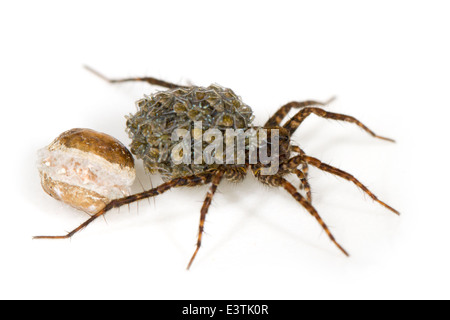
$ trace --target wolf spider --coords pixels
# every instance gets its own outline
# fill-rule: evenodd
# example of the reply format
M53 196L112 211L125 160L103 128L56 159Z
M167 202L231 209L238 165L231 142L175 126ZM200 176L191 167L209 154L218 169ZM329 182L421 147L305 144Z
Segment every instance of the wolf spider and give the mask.
M201 246L206 216L213 197L220 183L224 178L236 182L241 181L250 170L259 181L270 186L283 188L315 218L331 240L344 255L348 256L347 251L338 243L312 204L311 191L308 179L308 166L313 166L321 170L338 176L353 183L378 203L395 213L400 213L396 210L377 198L373 193L351 174L322 162L318 159L308 155L299 147L291 144L291 137L305 119L312 114L324 118L354 123L371 135L376 138L394 142L394 140L377 135L362 123L351 116L326 111L316 106L323 106L329 103L332 99L326 102L320 102L311 100L302 102L292 101L281 107L264 125L263 129L279 129L279 171L273 175L262 175L261 170L265 165L260 162L251 165L246 158L246 164L240 167L226 164L210 168L206 167L204 171L196 174L173 178L152 189L111 201L111 202L76 228L64 235L58 236L36 236L35 239L58 239L69 238L92 222L112 209L147 198L159 195L173 188L186 186L190 187L204 185L210 186L200 212L200 218L196 248L186 268L190 268ZM142 81L150 84L164 87L171 90L195 88L175 84L150 77L119 79L109 79L88 67L85 68L110 83L119 83L131 81ZM289 174L295 174L300 180L300 190L304 190L306 197L299 192L296 187L284 178ZM283 125L281 123L292 109L298 109L297 113Z

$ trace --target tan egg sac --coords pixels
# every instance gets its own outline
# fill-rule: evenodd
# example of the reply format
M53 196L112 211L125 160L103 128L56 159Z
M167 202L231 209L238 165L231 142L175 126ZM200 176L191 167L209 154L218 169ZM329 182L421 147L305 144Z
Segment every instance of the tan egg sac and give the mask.
M106 134L89 129L72 129L63 133L48 146L38 151L38 169L40 173L42 186L45 191L54 198L91 214L97 212L106 206L111 200L130 195L130 187L133 183L135 178L134 160L127 148L116 139Z

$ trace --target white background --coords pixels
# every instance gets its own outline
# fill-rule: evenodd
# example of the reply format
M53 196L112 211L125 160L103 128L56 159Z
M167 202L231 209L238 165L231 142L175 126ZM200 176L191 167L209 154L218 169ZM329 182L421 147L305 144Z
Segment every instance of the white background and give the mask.
M448 137L450 72L449 5L444 1L291 1L163 1L79 1L72 6L60 1L13 1L0 4L1 51L0 56L2 155L1 159L0 298L151 299L382 299L449 298L449 272ZM222 184L208 214L203 245L190 272L184 269L195 247L200 208L207 188L173 190L155 199L113 211L67 241L31 240L32 235L61 234L79 225L87 216L59 203L43 192L35 165L36 150L46 145L62 132L73 127L87 127L111 134L128 145L124 115L135 111L134 100L157 89L142 83L109 85L81 68L84 63L114 78L148 75L174 82L207 85L213 82L230 87L254 109L257 124L262 124L281 105L291 100L326 99L335 94L338 98L328 109L355 116L377 133L396 139L396 144L374 139L354 125L310 117L293 138L307 153L355 175L379 197L403 213L399 218L378 204L349 182L311 168L312 201L338 240L352 255L346 259L332 244L315 220L283 190L267 188L256 182L251 175L241 185ZM141 182L148 188L151 180L139 169ZM160 180L150 177L154 186Z

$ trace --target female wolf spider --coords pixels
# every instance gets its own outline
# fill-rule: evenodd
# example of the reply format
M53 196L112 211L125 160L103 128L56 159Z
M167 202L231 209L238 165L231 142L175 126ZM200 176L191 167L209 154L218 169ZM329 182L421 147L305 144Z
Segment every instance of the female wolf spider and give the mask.
M262 127L270 133L272 129L277 129L279 133L278 170L276 174L265 175L260 171L268 165L258 161L251 164L246 157L244 165L229 164L199 165L174 165L167 160L162 160L162 150L154 147L164 145L162 139L177 125L183 125L192 128L193 121L203 120L204 128L217 128L222 131L230 127L245 129L258 127L252 126L253 115L251 109L231 90L215 85L207 87L185 86L175 84L150 77L118 79L109 79L90 68L85 68L110 83L119 83L131 81L140 81L170 89L147 96L136 103L139 109L134 116L128 117L127 125L129 134L132 139L131 150L137 157L143 159L147 171L161 173L165 182L152 189L114 200L73 230L62 236L37 236L33 238L60 239L69 238L92 222L112 209L147 198L157 196L175 187L210 185L200 212L200 220L196 248L186 268L190 268L201 246L205 220L212 199L221 181L225 179L235 182L242 181L249 170L263 184L275 187L282 187L314 217L334 244L348 257L347 252L336 240L312 204L310 186L308 180L308 165L313 166L352 182L377 202L398 215L399 212L380 200L365 186L349 173L324 163L318 159L308 155L299 147L291 144L291 137L303 121L311 114L324 118L354 123L374 137L393 142L394 140L377 135L354 117L326 111L316 106L323 106L332 101L322 102L309 100L301 102L293 101L282 106ZM295 174L300 180L300 190L304 190L306 198L299 192L296 187L284 178L289 174ZM281 123L293 108L299 111L283 125Z

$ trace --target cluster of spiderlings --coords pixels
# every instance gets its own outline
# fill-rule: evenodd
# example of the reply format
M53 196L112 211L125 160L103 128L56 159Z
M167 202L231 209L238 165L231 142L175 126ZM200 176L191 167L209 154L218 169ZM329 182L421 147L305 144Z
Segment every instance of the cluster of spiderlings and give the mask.
M137 113L127 117L127 131L132 141L130 148L132 153L143 160L145 168L151 173L160 173L163 179L167 180L177 177L195 174L218 167L214 164L184 164L174 165L170 157L172 149L180 141L172 141L172 132L177 129L185 129L191 132L194 128L194 122L201 121L203 132L211 128L215 128L225 132L226 129L246 129L250 127L253 120L253 113L250 107L243 103L241 99L230 89L215 84L208 87L200 87L194 86L186 88L179 88L158 92L150 96L146 96L142 99L136 102L138 109ZM203 142L202 149L209 143ZM191 141L192 149L195 141Z

